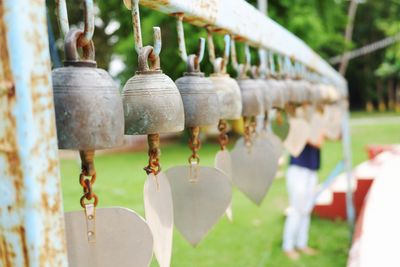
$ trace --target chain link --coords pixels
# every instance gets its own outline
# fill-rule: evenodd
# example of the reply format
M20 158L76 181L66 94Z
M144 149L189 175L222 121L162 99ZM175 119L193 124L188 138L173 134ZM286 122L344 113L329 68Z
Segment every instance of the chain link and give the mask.
M249 147L252 145L251 134L252 133L251 126L251 118L249 117L244 117L244 137L245 145Z
M151 173L155 175L155 176L161 172L161 166L159 160L160 154L160 147L159 149L160 143L160 139L159 134L149 134L148 137L148 142L149 148L148 153L149 159L148 164L144 169L148 175L149 174Z
M95 150L85 150L80 152L81 162L81 172L79 178L79 182L83 189L83 194L80 200L80 204L84 209L87 204L85 200L89 201L93 200L93 204L96 208L99 200L97 195L93 191L92 187L96 180L96 173L94 165L94 160Z
M218 129L220 133L218 139L221 149L221 150L225 150L227 145L229 141L229 138L227 134L227 124L225 120L220 120L218 125Z
M93 192L92 187L96 180L96 174L95 174L91 176L85 176L85 175L84 171L82 171L79 177L79 181L80 185L83 187L83 194L80 200L80 204L84 209L86 204L85 201L86 200L90 201L93 200L93 205L96 207L98 203L98 196Z
M201 146L201 142L199 137L200 129L199 127L191 127L190 126L189 131L190 136L188 144L190 149L192 150L192 154L189 156L188 160L190 164L199 164L200 160L200 158L198 154L198 152Z

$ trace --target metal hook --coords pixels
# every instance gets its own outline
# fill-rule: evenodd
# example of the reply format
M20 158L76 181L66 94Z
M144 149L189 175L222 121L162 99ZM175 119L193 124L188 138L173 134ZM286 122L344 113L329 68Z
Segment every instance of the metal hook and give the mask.
M258 54L260 63L258 67L258 71L260 78L265 78L267 75L267 71L266 54L266 50L261 48L261 49L258 50Z
M140 17L139 4L139 0L131 0L131 7L133 26L135 49L138 54L140 54L140 52L143 47L142 35ZM158 57L161 51L162 44L161 37L161 31L159 27L153 27L153 49L152 53L157 57Z
M201 38L199 39L199 43L198 50L196 54L192 54L188 57L186 49L183 24L183 15L184 14L181 13L177 14L177 32L178 36L179 54L183 61L187 63L188 65L191 64L191 60L195 64L194 69L198 70L199 69L199 65L203 59L204 58L205 42L205 38Z
M268 54L268 62L270 74L273 76L276 76L277 74L275 63L274 55L271 50Z
M220 57L216 58L215 55L215 48L212 36L211 30L208 28L207 29L208 49L210 62L213 64L214 72L215 73L226 73L226 67L229 61L230 45L230 36L225 34L224 39L224 53L223 58Z
M239 64L237 60L237 56L236 51L235 41L233 37L231 37L231 56L232 64L236 71L238 75L238 77L246 77L246 74L250 67L251 60L251 56L250 51L248 44L245 44L244 48L245 52L245 63L243 64Z
M83 35L79 38L78 42L81 47L85 46L91 42L93 37L95 25L94 24L94 7L93 0L84 0L84 31ZM69 30L69 22L67 9L66 0L56 0L56 14L60 30L64 38L68 34Z

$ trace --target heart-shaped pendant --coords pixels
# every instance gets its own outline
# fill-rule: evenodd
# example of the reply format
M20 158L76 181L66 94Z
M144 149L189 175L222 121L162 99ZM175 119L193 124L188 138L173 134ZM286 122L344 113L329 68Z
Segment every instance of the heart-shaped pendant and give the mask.
M113 208L99 208L95 210L95 233L87 232L87 223L84 211L69 212L65 213L66 233L69 265L76 267L85 267L89 266L104 267L116 266L137 267L145 267L149 266L152 258L153 248L153 238L150 229L142 217L128 209L115 207ZM89 242L88 238L88 233L95 234L95 242Z
M309 139L310 135L310 125L304 119L298 118L292 117L294 118L289 118L290 130L288 135L284 142L284 146L292 156L297 157L298 157L303 150L307 143Z
M216 168L200 166L196 163L189 166L181 166L173 167L166 172L171 188L173 198L174 216L174 221L176 226L179 231L189 243L195 246L200 242L225 212L228 206L231 201L232 191L231 183L225 174Z
M272 145L273 151L276 156L279 162L279 159L282 155L284 151L284 147L282 142L280 138L277 136L271 131L264 130L260 132L260 137L263 138L267 139L268 142Z
M225 150L221 150L217 152L215 159L215 168L216 168L222 171L228 178L232 183L232 163L231 156L228 150L226 148ZM226 215L230 222L231 221L233 220L232 206L232 203L230 203L226 211Z
M321 142L323 137L325 134L324 123L324 119L323 115L319 112L315 112L312 116L310 123L310 135L309 139L310 143L315 144L317 144Z
M146 220L152 232L154 241L154 253L160 267L169 267L171 260L173 237L173 206L171 189L167 178L162 171L155 176L154 174L149 174L144 186L144 204Z
M236 143L234 148L231 153L232 161L232 167L233 181L240 191L244 193L248 198L258 205L260 205L266 194L275 176L278 166L276 156L270 143L264 141L256 137L251 145L245 145L244 138L240 138Z
M339 106L331 105L327 105L324 110L325 131L325 135L328 139L332 140L336 140L340 139L341 131L342 112Z
M275 119L271 121L271 127L273 131L282 141L286 139L288 135L289 131L290 125L288 122L288 120L286 112L283 110L277 110Z

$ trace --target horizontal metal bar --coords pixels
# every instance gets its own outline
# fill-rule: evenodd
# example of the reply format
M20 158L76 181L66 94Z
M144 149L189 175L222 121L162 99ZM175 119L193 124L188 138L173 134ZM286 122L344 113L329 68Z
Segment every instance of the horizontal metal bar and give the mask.
M229 33L255 47L270 49L277 53L289 56L302 63L326 77L333 83L340 87L347 90L347 82L341 75L300 39L273 20L267 17L247 2L242 0L184 0L141 0L140 4L155 10L168 14L184 13L186 22L202 27L207 26L213 26L218 32L225 33Z
M388 37L376 42L366 45L362 47L345 53L331 58L329 61L332 64L336 64L340 63L343 57L344 57L349 60L368 54L380 49L382 49L393 44L397 42L400 42L400 33L396 34L396 35Z

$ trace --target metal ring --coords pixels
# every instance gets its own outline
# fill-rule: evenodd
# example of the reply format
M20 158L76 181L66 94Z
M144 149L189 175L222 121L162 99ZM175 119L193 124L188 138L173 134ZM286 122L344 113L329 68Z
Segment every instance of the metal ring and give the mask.
M82 196L80 200L80 204L82 208L85 208L85 205L90 203L85 203L85 199L87 199L86 196L86 194ZM92 198L94 199L93 204L96 207L98 204L98 200L99 202L98 196L94 193L92 193Z
M83 51L83 60L87 61L91 61L95 63L95 50L93 41L90 41L87 45L83 46L80 46L79 42L78 41L80 37L84 34L82 30L76 29L71 29L65 38L64 45L65 54L66 62L77 62L82 61L79 56L78 51L78 47L81 47L82 47Z

